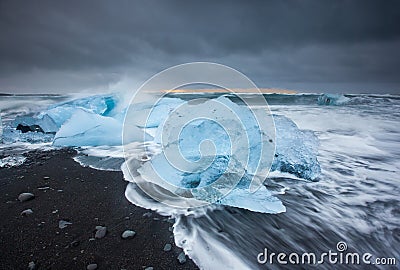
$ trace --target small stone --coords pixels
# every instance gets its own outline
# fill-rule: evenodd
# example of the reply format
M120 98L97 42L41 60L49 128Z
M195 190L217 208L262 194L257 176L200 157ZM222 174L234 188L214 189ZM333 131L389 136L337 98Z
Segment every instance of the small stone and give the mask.
M186 261L186 256L184 252L181 252L178 256L177 258L180 264L184 264Z
M175 223L175 219L173 218L169 218L168 217L167 222L173 224Z
M27 209L21 212L22 217L23 216L27 216L33 214L33 210L31 209Z
M67 226L72 224L73 223L64 220L60 220L59 223L59 228L62 229L66 228Z
M33 199L35 196L34 194L30 193L22 193L18 196L18 200L22 202L28 201Z
M102 226L96 226L96 230L97 230L95 234L95 238L100 239L104 237L105 237L105 236L107 232L107 228Z
M54 214L58 213L58 211L60 210L55 210L51 212Z
M169 251L172 249L172 245L168 243L164 246L164 251L168 252Z
M121 237L124 239L126 239L134 237L136 234L136 232L131 230L127 230L123 232Z
M29 270L33 270L36 269L36 265L32 260L30 263L29 261L28 268Z
M151 212L147 212L143 214L143 217L151 217L152 215L152 213Z
M71 242L70 246L72 247L76 247L81 243L77 240L74 240L76 241Z
M44 176L43 179L46 180L50 179L50 177L48 176Z
M151 267L147 267L143 270L153 270L155 268Z
M98 265L94 263L93 264L89 264L87 267L87 270L94 270L98 268Z

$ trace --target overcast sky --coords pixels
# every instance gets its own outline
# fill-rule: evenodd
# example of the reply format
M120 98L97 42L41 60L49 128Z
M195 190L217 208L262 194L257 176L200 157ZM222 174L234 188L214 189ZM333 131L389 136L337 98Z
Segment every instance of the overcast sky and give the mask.
M173 65L195 61L210 61L228 65L244 73L260 87L276 87L310 92L379 93L400 93L400 1L229 1L13 1L0 0L0 92L17 93L51 93L89 91L101 91L134 89L154 74Z

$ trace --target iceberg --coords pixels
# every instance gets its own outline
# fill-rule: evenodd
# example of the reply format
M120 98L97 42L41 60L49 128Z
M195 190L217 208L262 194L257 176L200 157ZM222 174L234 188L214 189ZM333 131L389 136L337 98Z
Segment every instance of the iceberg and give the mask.
M181 105L186 102L178 98L173 98L163 97L156 101L155 104L150 104L146 102L143 102L131 105L128 117L131 123L143 128L156 128L162 124L171 112Z
M80 146L87 145L91 146L98 145L121 145L122 121L123 123L124 112L115 112L119 99L113 95L97 95L52 105L42 112L30 115L20 116L16 117L4 130L4 141L9 143L19 141L27 141L32 143L53 141L53 144L57 146ZM128 139L129 142L135 134L144 134L135 130ZM136 127L130 127L132 130Z
M44 111L34 115L19 116L14 119L12 126L23 133L32 132L39 132L49 134L56 134L61 126L69 119L71 118L73 114L79 110L84 110L91 113L106 116L110 115L113 111L118 101L118 99L114 96L101 96L99 95L56 104L51 106Z
M305 130L300 130L294 122L285 116L277 115L273 115L274 119L276 131L276 146L275 157L270 171L275 171L286 172L307 180L315 180L321 173L320 165L317 158L318 152L319 141L314 132Z
M248 189L255 175L260 172L258 167L263 147L262 142L268 145L267 149L272 159L274 147L273 141L260 130L255 116L249 108L237 105L225 97L214 99L201 99L194 102L185 102L171 98L160 100L154 108L150 110L148 119L157 119L158 123L145 123L143 127L153 127L157 124L157 128L155 132L154 142L163 147L163 151L144 162L137 169L138 163L127 161L131 171L136 171L147 183L151 183L150 188L154 191L153 184L165 190L170 192L165 192L165 200L169 200L171 193L206 203L214 203L228 205L240 205L239 201L234 202L234 197L227 196L224 201L219 200L226 194L234 188ZM254 211L273 212L277 209L284 212L284 208L279 200L269 199L276 202L276 207L259 207L260 197L267 198L272 196L263 185L261 188L266 191L262 196L248 196L246 206L242 206ZM261 162L261 167L268 169L268 162ZM273 130L273 121L269 129ZM253 194L248 191L242 191L248 194ZM157 108L164 108L162 111Z
M17 130L21 130L22 133L30 132L38 132L54 134L57 132L58 128L57 124L56 124L52 118L47 115L45 115L40 118L34 117L29 117L25 116L21 117L17 117L14 121L14 127L15 125Z
M299 129L293 121L281 115L267 115L263 109L253 109L236 103L224 96L216 98L185 101L179 98L165 97L158 99L155 104L145 103L133 104L131 108L120 108L119 100L115 96L105 95L85 98L57 104L38 114L16 118L12 126L6 125L3 131L3 138L5 142L21 141L38 142L52 141L54 146L76 146L99 147L120 146L123 142L128 148L128 157L135 160L125 161L125 166L134 166L133 171L148 183L170 192L199 201L244 208L259 212L272 213L285 211L283 204L262 184L269 170L288 173L307 180L315 180L321 172L317 158L318 150L318 140L313 132ZM142 154L129 155L129 146L132 142L158 146ZM257 190L250 190L254 180L261 187ZM21 130L15 130L19 124ZM264 129L259 126L268 127Z
M41 112L38 116L38 118L42 118L47 116L51 118L56 124L59 127L67 121L78 110L82 109L92 113L100 115L105 116L111 115L118 103L118 97L111 95L96 95L98 96L93 96L56 104L51 106L45 111Z
M123 123L111 117L104 116L78 108L76 111L66 123L61 126L61 127L54 137L53 145L58 146L98 146L105 145L112 146L121 145L122 141L122 137ZM129 136L124 139L128 142L138 141L143 140L143 131L133 125L126 126L124 127L130 130Z
M285 211L283 204L264 185L255 192L248 191L253 179L258 177L268 169L290 173L298 177L310 180L316 179L321 171L317 158L318 148L318 138L310 131L300 130L294 122L283 116L273 115L276 131L276 139L273 133L262 136L258 123L252 111L245 106L241 106L224 97L219 98L196 104L183 105L181 101L175 101L171 98L163 103L170 102L167 106L169 115L156 110L151 111L148 119L153 118L152 113L156 114L159 121L155 135L154 142L164 146L164 151L156 155L135 169L146 181L177 194L207 202L244 208L254 211L268 213L276 213ZM199 114L213 107L212 102L218 102L229 108L239 119L245 134L241 134L237 124L230 116L220 115L219 121L213 121L212 116L209 118L193 117L193 112ZM275 156L272 163L260 162L261 155L272 154L276 146ZM244 135L248 138L248 144L243 145L232 139ZM180 130L179 137L175 138L168 132L175 129ZM167 154L169 147L176 151L171 157ZM268 146L268 153L262 149L263 144ZM185 115L192 117L193 121L187 121ZM163 137L168 139L168 143L162 142ZM177 158L173 155L181 155L183 159ZM148 126L154 127L156 123L152 123ZM266 179L257 179L261 183ZM173 118L176 113L179 117ZM175 160L182 161L176 164Z

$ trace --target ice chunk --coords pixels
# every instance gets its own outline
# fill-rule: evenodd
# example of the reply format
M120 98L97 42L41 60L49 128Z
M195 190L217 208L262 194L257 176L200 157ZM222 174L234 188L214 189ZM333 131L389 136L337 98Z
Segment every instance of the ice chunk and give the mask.
M78 110L83 109L89 112L105 116L111 115L116 107L118 103L118 97L111 95L97 95L88 97L57 104L50 106L47 110L40 113L38 118L42 118L46 116L50 117L55 123L59 127L67 121Z
M162 98L157 100L155 104L151 104L144 102L136 104L132 104L131 107L130 113L135 114L128 117L131 121L135 121L132 123L141 127L152 128L160 126L165 120L172 111L181 105L185 103L184 101L178 98Z
M53 144L59 146L92 146L109 145L107 146L121 145L122 141L122 132L123 126L121 122L113 118L100 115L80 109L79 108L72 116L60 129L55 136ZM125 138L126 142L141 141L143 140L143 131L137 127L132 125L130 126L125 125L125 129L129 129L132 131L127 133L129 137Z
M38 124L44 132L45 133L55 133L58 131L58 127L52 118L47 115L44 115L42 118L37 120L36 122L37 126Z
M55 133L58 129L58 128L55 122L48 115L44 115L44 116L40 118L32 116L26 116L18 117L14 120L14 124L13 124L16 128L17 130L21 130L22 133L30 132L30 131L34 132L51 133Z
M270 213L279 213L287 211L285 207L280 200L271 194L265 187L262 187L253 193L249 193L248 189L243 189L237 188L233 190L225 197L218 202L221 204L241 208L247 209L255 212Z
M221 97L213 100L225 105L239 117L244 127L244 132L248 139L248 144L242 145L235 140L231 141L236 136L243 135L234 120L223 114L219 116L218 121L212 121L207 118L197 118L185 125L185 115L191 116L194 111L196 115L212 107L212 101L207 101L186 106L182 106L183 110L176 109L172 114L177 114L177 119L167 114L168 120L162 122L156 131L155 142L163 145L164 151L153 157L136 170L142 178L151 183L176 194L202 201L249 209L253 211L269 213L276 213L285 211L284 204L263 186L253 193L248 190L253 179L257 178L260 184L265 179L256 172L264 171L270 167L264 162L258 163L261 153L268 154L267 152L261 152L263 145L270 145L269 151L273 150L272 146L276 146L275 157L272 162L271 169L292 174L298 177L313 180L320 174L320 167L317 159L318 139L311 131L300 130L293 121L283 116L273 115L277 135L267 129L268 134L262 134L257 122L254 115L258 112L251 111L245 106L238 105L226 98ZM214 152L201 150L201 144L208 140L214 143ZM180 155L191 163L174 164L170 158L174 159L176 155ZM174 149L179 149L178 153L168 157L165 152L169 147L179 145ZM180 130L178 140L167 131L175 129ZM240 160L240 155L245 151L249 152L248 160ZM167 145L161 141L166 135L168 139ZM241 181L235 182L235 178Z
M3 126L3 143L8 144L18 142L40 143L45 143L50 142L54 139L54 134L47 134L39 132L29 132L23 133L19 130L15 130L17 129L8 124L7 124Z
M276 151L274 160L270 171L278 171L290 173L302 178L309 180L315 180L321 172L319 163L317 158L319 142L315 134L311 131L300 130L294 122L285 116L274 115L275 126L276 130Z

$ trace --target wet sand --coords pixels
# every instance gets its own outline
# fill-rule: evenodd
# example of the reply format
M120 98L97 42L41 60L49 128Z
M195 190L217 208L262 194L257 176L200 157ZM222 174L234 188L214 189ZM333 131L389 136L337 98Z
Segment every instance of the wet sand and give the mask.
M87 265L96 263L99 269L144 269L149 266L158 269L199 269L188 257L184 264L180 264L177 259L182 250L175 246L171 230L172 220L131 204L126 200L124 193L126 185L121 172L100 171L82 167L70 158L75 155L75 151L67 149L57 151L43 152L38 151L26 154L28 160L20 167L0 168L0 191L1 195L0 210L0 269L28 269L29 262L34 262L37 269L86 269ZM107 226L107 233L104 238L94 239L96 226ZM24 202L17 201L18 195L23 192L29 192L35 195L34 199ZM134 230L136 234L132 239L122 239L121 234L126 230ZM62 229L58 228L60 219L73 223ZM26 209L32 209L33 213L22 217L21 212ZM163 250L166 243L172 244L172 250L167 252Z

